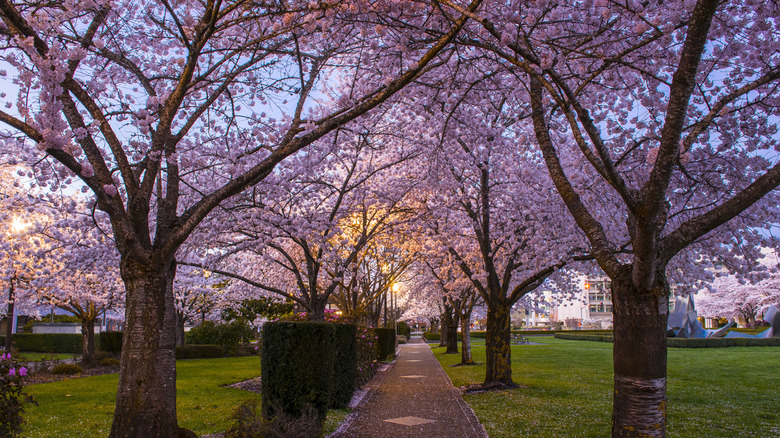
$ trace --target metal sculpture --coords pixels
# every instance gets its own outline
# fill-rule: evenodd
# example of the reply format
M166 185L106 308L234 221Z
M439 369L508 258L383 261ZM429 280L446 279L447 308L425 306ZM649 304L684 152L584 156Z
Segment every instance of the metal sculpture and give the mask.
M763 319L771 325L768 329L755 335L728 331L736 324L733 320L723 327L715 330L704 329L701 323L697 318L697 314L692 294L686 297L680 296L676 298L673 312L669 314L668 321L668 337L693 338L761 338L780 337L780 311L773 305L768 308Z

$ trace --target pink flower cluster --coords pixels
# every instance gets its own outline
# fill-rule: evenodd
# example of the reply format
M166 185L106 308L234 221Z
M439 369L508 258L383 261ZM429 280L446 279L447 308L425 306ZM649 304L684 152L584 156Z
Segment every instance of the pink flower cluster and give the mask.
M17 375L22 376L22 377L27 375L27 369L24 367L19 367L18 370L14 367L10 367L8 374L9 376L13 376ZM10 353L2 353L4 354L0 355L0 360L4 360L3 361L7 360L11 361L12 357Z

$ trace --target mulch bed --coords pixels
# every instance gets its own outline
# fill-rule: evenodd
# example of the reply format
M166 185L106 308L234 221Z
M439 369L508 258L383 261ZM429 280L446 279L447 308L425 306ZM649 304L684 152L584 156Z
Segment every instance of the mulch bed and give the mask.
M255 378L244 381L235 383L230 385L225 385L228 387L235 388L255 393L261 393L261 380L260 376Z
M95 366L97 367L87 368L81 373L68 375L62 374L52 374L48 372L31 372L27 377L26 384L48 383L57 381L81 378L86 377L116 373L119 371L118 367L104 366Z

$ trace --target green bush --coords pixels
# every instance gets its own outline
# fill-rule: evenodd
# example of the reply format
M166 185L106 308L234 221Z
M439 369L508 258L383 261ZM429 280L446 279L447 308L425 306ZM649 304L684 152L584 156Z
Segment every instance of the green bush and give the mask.
M37 404L28 394L24 392L24 388L26 377L26 369L12 357L10 353L3 353L0 356L0 437L15 437L20 435L24 421L24 403L31 403Z
M175 350L176 359L186 359L209 358L217 358L226 356L224 346L212 344L186 344L182 346L176 346L176 352Z
M397 329L398 335L402 335L406 336L407 340L411 338L411 330L408 324L404 321L399 321L397 324Z
M82 367L76 364L65 363L61 363L53 367L50 374L66 375L79 374L83 372Z
M423 334L423 338L426 340L441 340L441 333L425 332Z
M114 358L110 357L105 357L101 359L100 358L99 365L104 366L117 367L120 365L120 361Z
M374 330L376 334L378 346L378 354L379 360L385 360L389 358L393 358L395 354L396 340L395 330L387 328L376 328Z
M333 384L334 356L334 325L327 323L278 321L264 324L262 332L262 362L261 372L263 416L269 420L282 413L293 418L301 418L308 409L314 409L317 413L319 424L323 423L330 403Z
M260 438L271 437L320 438L320 427L316 412L308 408L301 417L290 417L281 411L271 420L265 419L258 410L258 403L254 398L244 402L236 408L231 416L233 422L229 429L224 432L225 438Z
M14 334L12 338L16 349L20 351L35 352L67 353L74 354L78 354L82 353L83 337L79 334L25 334Z
M346 408L350 403L355 387L355 383L357 375L357 354L356 347L357 327L352 324L334 324L334 348L333 383L330 407L336 409Z
M206 321L195 327L185 334L185 343L190 344L215 344L222 345L226 353L230 355L235 354L237 347L240 342L248 342L252 340L253 334L251 327L243 320L238 319L225 324L216 324L210 321Z
M100 350L107 352L116 353L121 352L122 343L123 339L123 332L119 331L108 331L104 332L101 332L98 337L98 343Z

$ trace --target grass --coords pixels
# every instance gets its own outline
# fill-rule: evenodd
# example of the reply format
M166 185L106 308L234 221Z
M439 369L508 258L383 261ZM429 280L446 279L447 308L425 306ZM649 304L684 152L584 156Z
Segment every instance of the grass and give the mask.
M110 430L118 378L117 374L110 374L27 386L25 391L34 396L39 406L26 406L24 436L29 438L107 436ZM223 431L228 428L233 409L248 398L260 399L260 395L239 389L224 387L230 384L260 376L260 363L256 356L210 359L177 360L177 412L179 425L201 435ZM326 433L333 433L349 413L348 409L329 411L325 426Z
M612 344L567 340L534 336L533 341L543 345L512 345L513 380L524 387L515 390L464 396L464 400L472 407L491 438L532 436L541 437L601 437L610 435L612 380ZM780 347L740 347L739 348L699 349L670 348L668 352L668 437L719 437L750 436L767 437L780 435L780 413L776 410L780 403L780 373L776 372L780 359ZM483 382L485 366L450 367L460 361L460 355L444 355L444 347L432 349L456 386ZM485 363L484 347L475 345L472 352L476 361Z
M16 360L20 362L35 362L40 361L44 359L48 360L55 359L59 360L66 359L73 359L74 357L78 357L78 355L62 353L48 353L26 352L19 352Z

